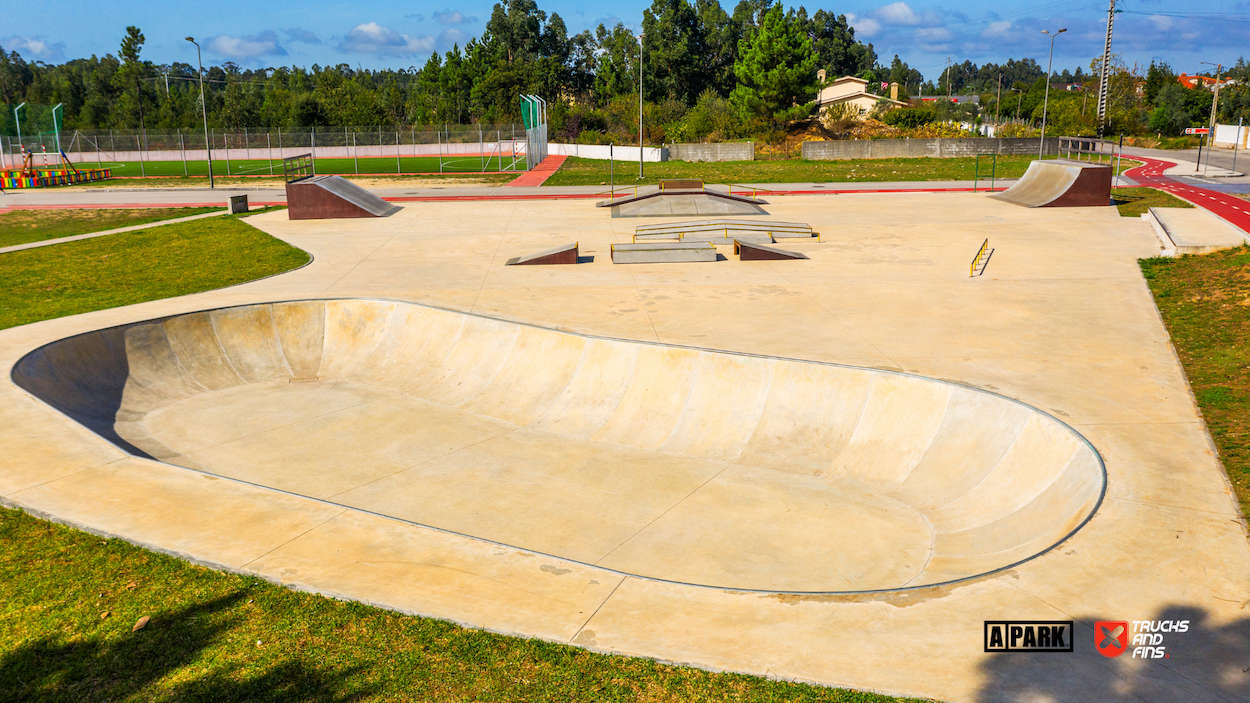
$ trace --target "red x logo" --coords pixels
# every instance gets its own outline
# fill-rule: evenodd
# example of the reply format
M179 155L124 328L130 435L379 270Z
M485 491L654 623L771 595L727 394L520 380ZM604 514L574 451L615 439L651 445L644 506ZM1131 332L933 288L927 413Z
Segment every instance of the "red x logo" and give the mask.
M1096 650L1105 657L1112 658L1117 657L1124 653L1128 645L1128 637L1129 629L1127 621L1096 621L1094 631L1094 641Z

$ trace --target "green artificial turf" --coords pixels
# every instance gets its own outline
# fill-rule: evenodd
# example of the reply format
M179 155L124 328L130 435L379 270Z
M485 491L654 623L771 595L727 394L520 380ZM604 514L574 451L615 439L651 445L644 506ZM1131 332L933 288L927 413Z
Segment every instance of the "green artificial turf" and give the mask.
M1204 255L1144 259L1140 263L1205 420L1245 515L1250 519L1250 247L1243 247Z
M525 170L525 159L521 158L514 167L510 158L505 157L502 161L496 156L487 159L477 156L445 156L440 160L438 156L402 157L398 160L393 156L361 158L317 158L315 163L316 173L343 174L451 173L471 173L494 172L513 167L518 175ZM110 169L113 176L208 176L207 161L179 161L101 162L102 167ZM212 166L215 176L235 175L283 177L283 160L262 158L228 161L215 154ZM84 163L79 167L92 168L96 164ZM261 156L265 150L257 149L254 153Z
M299 267L309 261L309 255L248 225L241 216L220 216L83 240L0 254L0 329L63 316L199 292L240 283Z
M903 158L836 161L770 160L697 163L680 161L670 161L644 164L645 179L638 180L638 162L618 161L613 164L607 161L576 158L568 158L562 166L544 185L552 186L575 185L607 185L611 181L610 169L615 168L615 184L620 185L652 184L664 179L694 178L710 183L744 183L863 182L972 180L974 176L989 181L992 161L982 156L979 166L975 157L960 158ZM1020 177L1034 158L1029 156L998 157L993 176L1000 179Z
M97 209L18 210L0 214L0 247L4 247L161 221L222 210L219 206L203 208Z

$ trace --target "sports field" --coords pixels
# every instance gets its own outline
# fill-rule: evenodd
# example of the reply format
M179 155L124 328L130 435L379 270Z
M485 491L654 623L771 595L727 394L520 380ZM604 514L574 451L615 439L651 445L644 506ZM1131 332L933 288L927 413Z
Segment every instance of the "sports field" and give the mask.
M513 167L511 159L505 156L502 160L495 154L488 158L483 156L467 156L445 157L441 159L437 156L375 158L319 158L315 160L315 172L327 174L470 173L510 171L524 172L527 164L522 156ZM206 161L177 161L113 162L85 162L77 165L85 168L100 167L112 169L112 175L119 177L152 176L207 176L208 170ZM256 176L283 175L283 163L281 159L230 160L213 158L213 175Z

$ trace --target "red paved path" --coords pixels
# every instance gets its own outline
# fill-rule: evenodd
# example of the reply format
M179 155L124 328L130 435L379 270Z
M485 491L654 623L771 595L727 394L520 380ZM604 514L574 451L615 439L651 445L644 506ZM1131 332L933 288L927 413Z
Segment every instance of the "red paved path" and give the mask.
M1250 202L1231 195L1183 183L1163 175L1164 171L1175 166L1173 162L1133 155L1133 159L1143 161L1145 165L1128 170L1125 175L1144 186L1157 188L1205 209L1222 218L1246 232L1250 234Z
M520 187L527 187L540 186L559 169L568 157L563 155L550 155L532 169L506 184L507 186Z

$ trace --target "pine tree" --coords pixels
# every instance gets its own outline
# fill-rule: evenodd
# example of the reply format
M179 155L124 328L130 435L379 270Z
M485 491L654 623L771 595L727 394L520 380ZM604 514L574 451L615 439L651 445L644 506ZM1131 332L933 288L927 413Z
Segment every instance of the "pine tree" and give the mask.
M731 104L746 118L767 118L777 122L793 120L810 113L817 82L815 71L817 56L810 39L800 32L792 15L787 17L779 4L773 6L765 16L759 28L751 37L742 39L739 45L739 56L733 67L740 83L730 96Z

